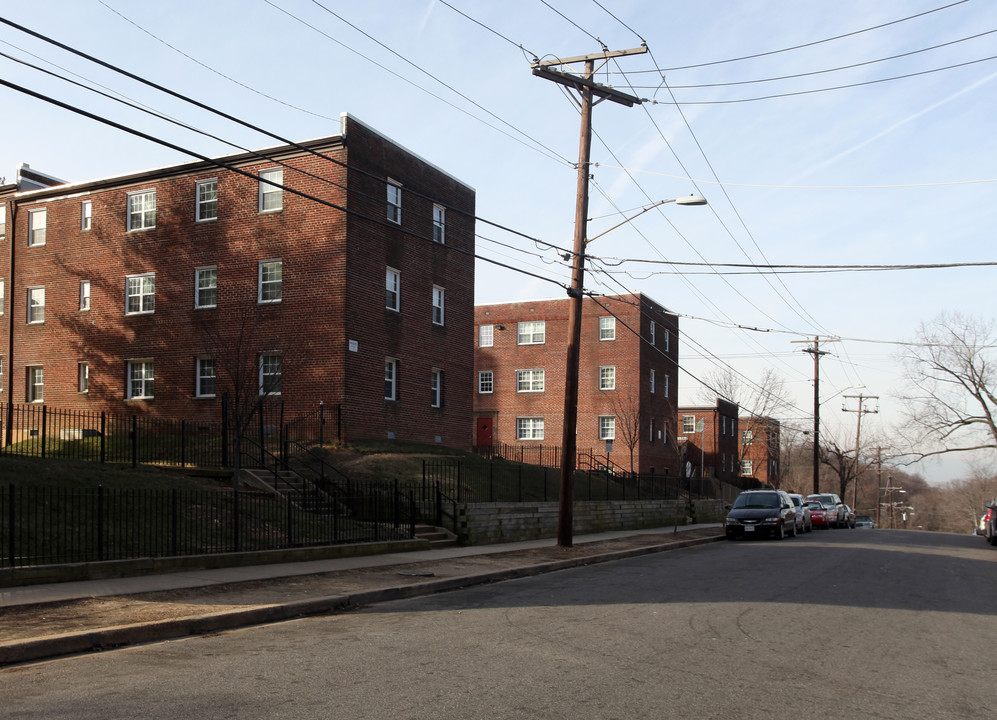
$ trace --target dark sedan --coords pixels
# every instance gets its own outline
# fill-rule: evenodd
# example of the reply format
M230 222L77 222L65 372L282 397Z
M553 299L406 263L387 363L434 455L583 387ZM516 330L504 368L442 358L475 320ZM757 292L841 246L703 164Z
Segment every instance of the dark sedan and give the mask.
M765 535L780 539L787 535L796 536L796 507L786 492L777 490L754 490L742 492L730 507L726 522L726 536L729 541L739 537L749 537Z

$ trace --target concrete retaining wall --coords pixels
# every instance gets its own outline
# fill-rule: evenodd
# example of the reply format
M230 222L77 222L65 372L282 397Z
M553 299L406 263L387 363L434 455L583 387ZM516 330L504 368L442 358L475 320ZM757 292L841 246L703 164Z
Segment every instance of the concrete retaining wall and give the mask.
M479 503L458 507L458 535L462 544L479 545L556 537L558 521L558 502L542 503ZM685 500L636 500L632 501L595 501L574 503L573 533L581 534L671 526L676 524L685 525L688 521L688 506ZM701 511L706 520L696 516L695 522L716 522L712 508L704 505Z

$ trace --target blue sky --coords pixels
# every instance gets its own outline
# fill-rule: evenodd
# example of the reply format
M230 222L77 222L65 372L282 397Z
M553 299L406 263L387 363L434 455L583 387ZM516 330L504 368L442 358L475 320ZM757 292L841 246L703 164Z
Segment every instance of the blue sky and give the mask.
M888 437L897 416L897 344L944 310L989 316L993 267L803 274L719 274L721 263L808 265L913 265L993 261L997 142L993 121L997 38L997 2L941 0L716 0L710 3L601 0L420 1L244 0L139 2L122 0L38 0L5 6L1 16L296 141L338 133L338 114L347 111L477 189L478 216L555 246L571 247L579 121L577 105L561 87L531 74L530 61L648 45L649 52L607 64L598 80L648 100L632 109L605 101L595 108L590 237L655 201L700 192L711 202L705 209L665 205L594 241L586 288L595 292L641 291L683 316L681 403L699 403L701 379L725 363L749 379L771 367L788 382L802 426L812 412L812 360L797 342L814 336L843 338L821 362L822 420L844 446L853 444L856 415L839 409L844 395L878 395L880 413L863 418L863 435ZM72 182L186 161L191 158L0 87L5 119L0 174L11 181L20 162ZM243 147L261 148L276 142L163 95L2 25L0 51L64 74L70 72ZM569 271L554 249L479 222L478 253L541 277L477 264L477 303L563 296ZM234 151L230 145L182 130L0 57L1 77L210 156ZM934 483L966 474L965 464L950 459L916 467Z

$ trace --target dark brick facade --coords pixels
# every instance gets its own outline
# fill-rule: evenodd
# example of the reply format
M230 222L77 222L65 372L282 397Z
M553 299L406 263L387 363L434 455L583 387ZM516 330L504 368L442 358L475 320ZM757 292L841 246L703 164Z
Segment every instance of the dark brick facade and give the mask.
M684 459L693 477L711 477L736 484L740 475L740 437L738 422L738 404L718 398L716 406L678 407L678 420L679 434L683 437Z
M644 295L637 294L584 299L580 351L577 439L579 453L590 449L624 470L631 471L630 447L632 443L634 471L677 474L679 467L676 442L674 399L677 395L678 317ZM474 413L477 445L560 445L562 440L569 299L476 305ZM543 342L519 342L519 323L543 323ZM613 418L615 438L610 444L600 435L600 418ZM529 423L535 433L542 421L542 437L521 438L520 420ZM492 346L482 346L482 326L491 327ZM491 373L491 392L481 392L482 373ZM539 379L534 371L543 371L542 391L538 389ZM607 326L601 339L600 322L604 318Z
M467 389L473 384L474 190L344 114L341 135L290 146L225 157L213 162L196 162L115 178L24 192L11 185L0 189L7 222L0 244L0 278L4 281L1 401L30 401L28 368L43 367L44 404L205 420L219 418L221 394L258 393L260 354L281 357L281 394L287 416L342 404L345 439L390 437L462 447L471 445L472 405ZM126 313L127 277L154 274L154 312ZM129 230L128 193L155 190L155 227ZM151 397L128 399L128 362L152 360L155 386ZM284 191L278 211L261 211L259 171L282 167ZM198 221L197 181L217 179L217 218ZM278 261L282 276L278 302L261 302L261 262ZM196 307L196 269L215 268L217 281L214 307ZM207 397L198 397L198 358L214 358L217 390ZM44 323L28 323L28 291L32 287L44 287ZM386 268L400 272L400 310L385 308ZM46 243L29 247L31 210L46 210ZM401 224L388 220L387 184L389 180L401 187ZM397 360L396 399L386 400L385 359ZM444 243L434 242L434 203L444 211ZM443 324L433 323L434 285L443 291ZM88 363L88 391L78 389L79 363ZM82 229L82 203L90 203L91 227ZM81 285L89 282L89 309L81 309ZM440 379L439 395L430 396L431 375Z
M781 480L780 469L781 425L778 420L766 417L741 416L740 421L740 449L742 465L742 477L752 477L761 482L779 488ZM750 463L750 468L746 463Z

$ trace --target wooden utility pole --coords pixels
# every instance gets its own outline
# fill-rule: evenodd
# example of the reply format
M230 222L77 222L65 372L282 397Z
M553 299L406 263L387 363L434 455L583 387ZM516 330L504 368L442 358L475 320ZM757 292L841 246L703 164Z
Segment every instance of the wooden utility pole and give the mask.
M577 187L571 287L568 292L570 298L568 321L568 332L561 456L558 531L558 546L571 547L573 543L573 483L576 461L577 407L585 249L586 245L592 113L593 106L606 99L630 107L642 101L638 98L594 82L596 60L605 62L613 58L646 53L646 45L635 49L603 52L584 56L535 62L532 66L534 75L559 83L577 91L580 97L581 125L577 171ZM584 63L584 70L581 76L553 69L552 67Z
M858 410L852 410L843 405L842 412L858 412L855 451L855 459L853 473L854 480L853 491L853 500L852 509L854 510L857 505L857 495L859 476L860 431L862 415L866 413L878 413L878 408L874 409L865 409L863 405L864 400L879 400L878 396L864 396L861 392L858 396L844 395L845 399L858 399Z
M814 414L813 437L813 493L817 495L820 491L819 486L819 414L820 409L819 390L819 360L821 356L829 353L819 350L821 340L819 336L815 336L813 340L813 347L803 349L803 351L813 355L814 361ZM837 342L837 339L824 339L824 342ZM808 342L812 341L790 341L794 343Z

